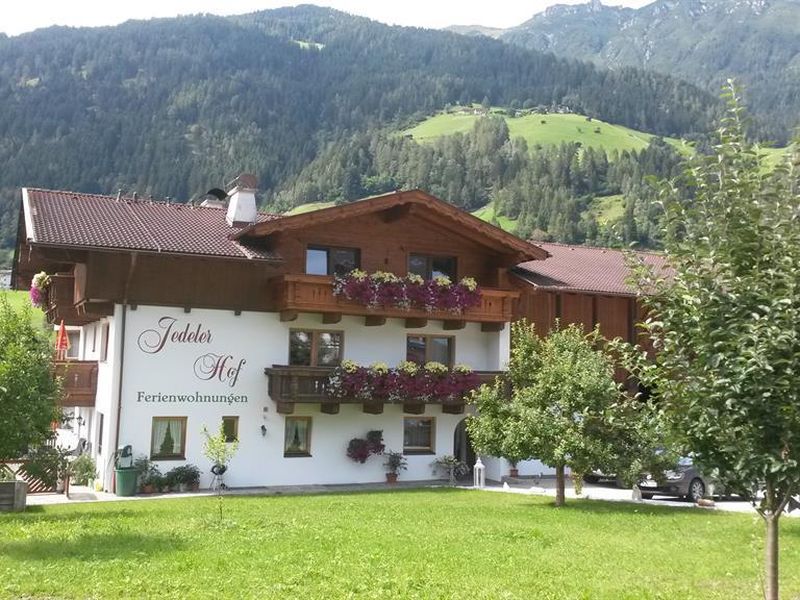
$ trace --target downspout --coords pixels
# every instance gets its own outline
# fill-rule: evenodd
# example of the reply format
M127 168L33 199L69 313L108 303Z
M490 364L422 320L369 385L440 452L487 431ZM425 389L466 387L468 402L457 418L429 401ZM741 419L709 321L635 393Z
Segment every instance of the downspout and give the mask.
M119 369L116 418L115 437L113 455L115 458L118 449L120 434L121 414L123 387L125 344L126 320L130 285L138 257L138 253L132 252L127 277L124 288L122 310L120 328L120 346ZM115 476L112 479L112 492L116 492L116 481Z

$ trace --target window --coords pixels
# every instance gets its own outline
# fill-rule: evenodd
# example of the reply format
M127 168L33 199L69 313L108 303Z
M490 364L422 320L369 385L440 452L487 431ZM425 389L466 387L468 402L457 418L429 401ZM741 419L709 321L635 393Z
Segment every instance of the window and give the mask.
M285 417L285 430L284 457L301 456L311 456L310 451L310 442L312 417Z
M336 366L341 362L343 346L343 333L330 331L296 330L290 330L289 364L297 366Z
M239 416L222 416L222 427L226 442L230 443L238 440L238 428Z
M448 276L452 281L456 281L456 258L454 257L425 255L421 254L410 254L408 262L408 272L419 275L426 279L432 279L438 276Z
M434 427L435 419L432 417L404 417L404 453L434 453Z
M98 426L97 449L98 455L102 455L103 444L104 426L104 413L98 413Z
M66 358L79 358L80 354L80 331L68 330L67 332L68 344L68 348L66 354Z
M151 459L158 460L185 459L185 436L187 421L187 417L153 417L152 422L151 449Z
M407 347L406 360L420 364L432 361L439 362L447 366L452 366L454 361L454 338L447 336L417 335L409 335L407 338Z
M353 248L340 248L311 246L307 248L306 259L306 273L316 275L342 275L360 267L360 250Z
M102 324L101 343L101 349L100 362L107 362L109 339L109 325L107 322Z

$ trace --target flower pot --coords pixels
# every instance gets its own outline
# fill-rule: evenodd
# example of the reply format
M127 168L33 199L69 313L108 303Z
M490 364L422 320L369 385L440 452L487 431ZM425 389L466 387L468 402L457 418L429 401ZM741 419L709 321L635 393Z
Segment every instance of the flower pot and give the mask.
M393 484L397 483L398 475L397 473L387 472L386 475L386 480L388 484Z
M519 473L517 468L510 468L509 475L509 477L514 478L515 478L519 477Z

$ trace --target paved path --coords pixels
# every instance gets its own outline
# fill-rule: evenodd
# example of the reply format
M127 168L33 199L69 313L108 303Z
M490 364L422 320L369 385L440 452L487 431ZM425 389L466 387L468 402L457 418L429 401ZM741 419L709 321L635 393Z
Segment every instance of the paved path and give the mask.
M385 491L389 489L414 489L444 487L448 484L444 481L408 481L398 483L390 487L384 483L336 485L274 486L269 487L237 488L226 491L225 495L257 495L266 496L353 492L360 491ZM216 493L208 489L195 492L141 495L122 497L104 492L96 492L85 486L72 486L69 498L62 494L30 494L27 499L28 506L115 501L140 501L212 496ZM486 492L555 496L555 479L547 477L530 479L526 478L508 479L505 483L487 482ZM567 497L633 503L632 491L611 485L595 484L585 484L580 496L576 495L570 481L566 490ZM664 498L660 499L635 501L642 504L706 510L718 510L756 514L754 508L747 502L735 500L717 500L712 507L698 507L688 502ZM796 510L789 516L800 517L800 510ZM457 486L461 489L473 489L472 486Z

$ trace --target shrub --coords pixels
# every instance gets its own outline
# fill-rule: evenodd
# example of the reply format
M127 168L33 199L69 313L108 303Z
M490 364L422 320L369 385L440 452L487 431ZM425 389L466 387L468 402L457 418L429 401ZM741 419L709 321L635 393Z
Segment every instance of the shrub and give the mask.
M70 469L72 482L78 485L87 485L89 481L95 479L97 476L96 463L89 454L83 454L76 458L71 464Z

